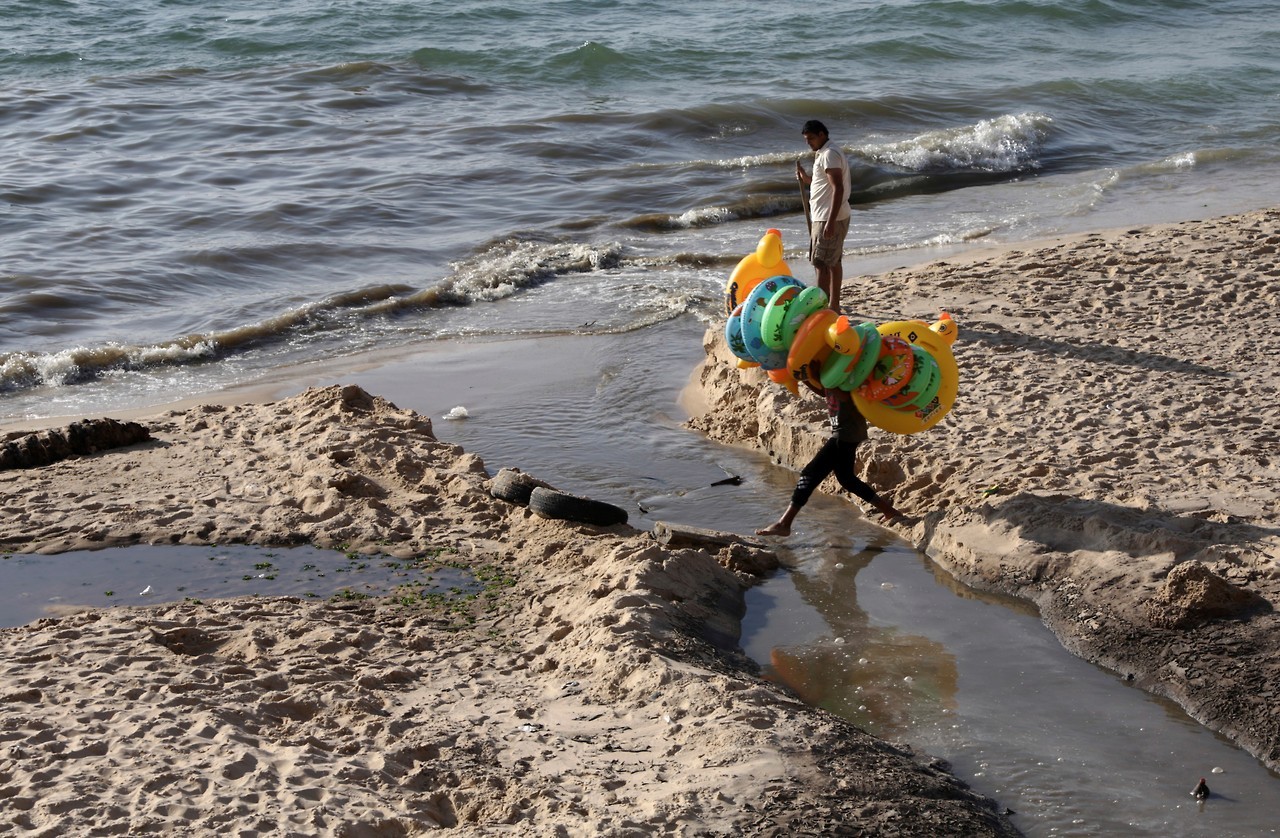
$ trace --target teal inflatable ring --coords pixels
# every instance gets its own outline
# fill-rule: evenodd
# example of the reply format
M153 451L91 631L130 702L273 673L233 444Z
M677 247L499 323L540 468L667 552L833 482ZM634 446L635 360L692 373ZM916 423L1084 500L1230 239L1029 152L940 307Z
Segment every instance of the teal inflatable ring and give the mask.
M742 304L739 304L727 319L725 329L725 337L727 345L734 356L742 360L755 363L755 359L748 351L742 337L741 322Z
M784 368L787 362L785 351L773 350L766 346L761 335L761 321L768 302L783 287L802 285L792 276L776 276L758 283L747 296L743 303L741 318L742 338L747 350L760 365L767 370Z

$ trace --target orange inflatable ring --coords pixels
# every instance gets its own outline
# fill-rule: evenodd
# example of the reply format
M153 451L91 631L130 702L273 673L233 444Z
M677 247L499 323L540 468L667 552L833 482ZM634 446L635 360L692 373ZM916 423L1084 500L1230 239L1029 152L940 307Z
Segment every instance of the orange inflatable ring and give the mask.
M882 402L872 402L862 398L854 391L853 396L859 410L869 423L889 432L907 435L917 433L934 427L950 412L957 398L960 375L950 346L957 339L958 325L948 314L943 313L940 320L928 326L919 321L904 321L881 324L876 330L881 336L896 335L923 349L931 355L939 370L940 376L937 389L923 406L896 409Z
M803 322L791 343L788 355L787 366L797 380L807 379L817 383L817 374L811 376L807 368L812 361L824 359L831 349L827 341L827 331L840 315L828 308L823 308L812 314Z
M884 398L883 402L893 408L900 409L923 397L925 393L935 380L940 380L940 374L936 363L928 353L919 346L912 344L914 360L914 370L907 386L894 395ZM934 387L933 392L928 393L929 399L922 399L926 403L938 389Z
M907 386L914 372L915 360L911 343L895 335L882 337L878 360L869 377L857 390L858 394L869 401L878 402L896 394ZM789 366L794 367L788 358Z

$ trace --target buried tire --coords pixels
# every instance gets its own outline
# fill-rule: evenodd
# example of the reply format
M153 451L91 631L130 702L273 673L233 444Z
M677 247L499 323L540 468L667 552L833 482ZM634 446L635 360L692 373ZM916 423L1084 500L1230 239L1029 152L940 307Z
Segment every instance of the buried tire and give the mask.
M620 507L604 502L575 496L543 487L535 487L531 493L528 504L530 510L542 517L584 523L603 527L627 523L627 512Z
M547 485L516 469L504 468L499 471L492 481L489 491L493 497L521 506L527 506L532 492L535 488Z

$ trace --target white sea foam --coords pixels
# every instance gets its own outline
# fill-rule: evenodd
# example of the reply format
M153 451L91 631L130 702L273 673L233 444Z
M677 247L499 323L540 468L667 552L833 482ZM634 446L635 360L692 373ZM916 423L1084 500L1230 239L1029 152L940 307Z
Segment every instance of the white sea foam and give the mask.
M736 213L726 207L706 207L692 209L676 217L675 222L677 226L688 228L702 226L712 223L719 223L728 221L737 217Z
M940 129L923 133L906 140L881 144L869 149L872 158L916 172L947 171L1014 172L1040 167L1044 143L1054 120L1042 112L1005 115L968 125Z
M587 272L609 267L617 263L620 253L618 245L595 245L567 242L545 242L510 240L494 245L474 258L454 263L452 276L426 293L441 302L464 304L481 301L494 301L508 297L520 290L563 274Z
M213 357L218 350L213 340L205 338L187 346L177 342L135 348L127 354L137 363L148 366L153 365L186 362L192 360Z

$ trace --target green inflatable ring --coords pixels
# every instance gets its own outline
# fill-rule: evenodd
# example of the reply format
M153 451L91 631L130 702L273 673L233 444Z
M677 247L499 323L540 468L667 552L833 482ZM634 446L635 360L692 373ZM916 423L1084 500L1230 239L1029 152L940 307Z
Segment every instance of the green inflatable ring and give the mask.
M811 315L827 305L827 295L823 290L815 286L811 286L803 289L788 308L788 315L783 324L781 341L783 350L789 348L801 326Z
M940 367L932 355L925 350L924 354L926 359L924 366L930 371L930 377L928 382L917 397L911 400L903 409L912 411L925 407L937 394L942 382L942 375Z
M804 287L788 286L778 290L771 298L766 305L760 321L760 330L762 339L766 347L776 350L785 349L787 344L783 339L785 322L789 311Z
M829 389L838 388L848 377L856 365L865 347L860 346L858 354L850 355L834 351L823 361L819 377L822 386Z
M839 385L839 389L851 391L861 385L869 375L879 359L880 351L881 337L873 323L865 322L855 326L862 347L858 362L846 379Z

